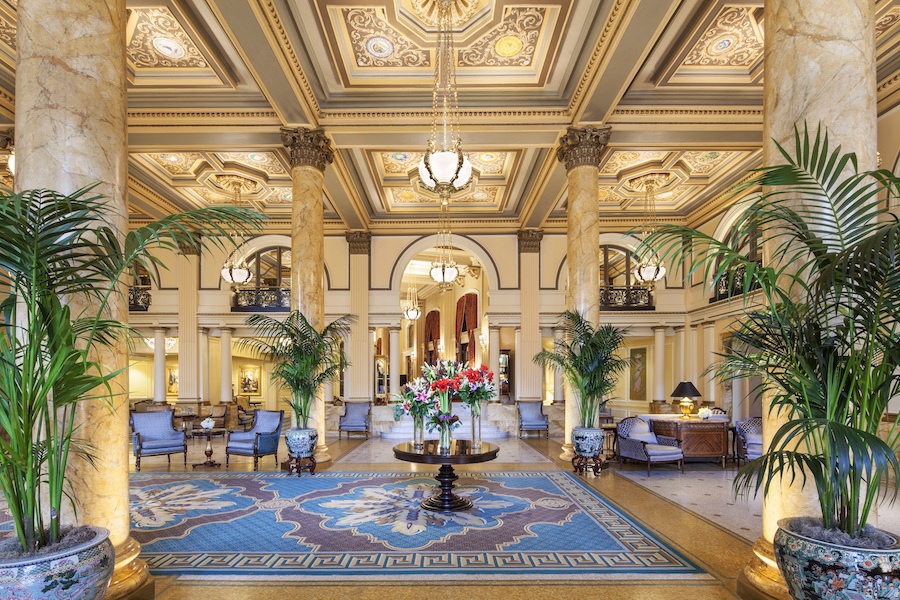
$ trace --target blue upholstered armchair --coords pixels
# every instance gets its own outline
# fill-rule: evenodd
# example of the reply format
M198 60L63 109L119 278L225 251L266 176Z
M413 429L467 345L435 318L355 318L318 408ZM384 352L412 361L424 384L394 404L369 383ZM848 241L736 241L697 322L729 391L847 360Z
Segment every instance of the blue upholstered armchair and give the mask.
M343 432L348 432L348 439L351 433L364 433L367 440L368 438L371 406L371 402L350 402L345 404L345 414L339 418L339 440Z
M735 432L739 439L738 460L751 461L759 458L762 454L763 441L762 434L762 419L758 417L753 417L735 423Z
M651 465L666 462L677 462L683 474L684 456L678 442L675 438L664 436L658 436L652 431L648 422L637 417L629 417L622 420L617 426L619 451L619 457L623 462L628 459L647 463L647 474L649 478Z
M141 412L132 414L133 438L132 442L134 454L136 458L136 471L140 472L142 456L166 454L170 465L172 453L183 453L185 466L187 462L187 447L184 431L174 429L173 421L174 411L169 410L155 412Z
M276 467L278 463L277 455L283 419L284 411L278 411L256 410L252 429L245 431L232 431L227 434L226 443L226 468L228 467L231 454L246 456L252 456L254 460L254 471L258 470L259 457L267 455L274 454Z
M542 413L542 402L538 401L517 402L518 414L518 420L519 438L521 438L524 431L544 431L549 439L549 421L547 416Z

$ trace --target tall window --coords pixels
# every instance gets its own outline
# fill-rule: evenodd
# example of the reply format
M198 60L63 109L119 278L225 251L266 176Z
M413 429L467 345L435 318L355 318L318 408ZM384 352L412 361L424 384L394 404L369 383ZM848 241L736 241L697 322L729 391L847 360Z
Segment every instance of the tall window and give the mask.
M290 248L283 246L264 248L248 258L247 264L253 275L251 279L247 284L240 286L236 293L232 310L241 312L272 311L276 312L290 310L291 260Z
M613 245L601 245L599 249L600 284L600 310L653 310L651 293L648 287L636 281L633 272L639 262L629 249Z

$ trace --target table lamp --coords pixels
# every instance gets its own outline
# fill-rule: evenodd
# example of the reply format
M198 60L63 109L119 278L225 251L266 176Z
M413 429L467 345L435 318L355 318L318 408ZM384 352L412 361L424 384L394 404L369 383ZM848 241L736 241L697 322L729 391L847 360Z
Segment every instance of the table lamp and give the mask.
M676 389L672 392L671 396L675 398L681 398L680 403L680 407L682 414L682 419L688 419L693 409L693 398L701 397L702 395L692 383L688 381L682 381L677 385Z

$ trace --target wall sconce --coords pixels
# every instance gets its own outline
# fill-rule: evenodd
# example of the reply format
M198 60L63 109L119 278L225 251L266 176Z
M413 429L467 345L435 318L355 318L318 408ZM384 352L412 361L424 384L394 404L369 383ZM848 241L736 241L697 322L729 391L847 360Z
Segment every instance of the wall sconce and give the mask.
M483 353L487 352L488 344L488 336L482 332L478 338L479 344Z
M681 398L680 403L680 407L682 414L682 419L688 419L693 409L693 399L703 396L692 383L687 381L681 381L671 395L674 398Z

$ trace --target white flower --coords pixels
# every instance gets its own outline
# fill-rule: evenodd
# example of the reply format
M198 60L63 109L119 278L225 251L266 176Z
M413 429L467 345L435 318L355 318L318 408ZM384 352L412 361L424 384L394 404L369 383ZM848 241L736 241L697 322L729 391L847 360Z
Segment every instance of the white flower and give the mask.
M215 424L215 420L211 417L207 417L200 423L201 427L205 429L209 429L213 428Z
M707 407L703 407L698 410L698 416L702 419L708 419L711 417L712 413L711 409Z

